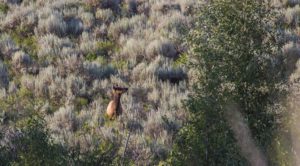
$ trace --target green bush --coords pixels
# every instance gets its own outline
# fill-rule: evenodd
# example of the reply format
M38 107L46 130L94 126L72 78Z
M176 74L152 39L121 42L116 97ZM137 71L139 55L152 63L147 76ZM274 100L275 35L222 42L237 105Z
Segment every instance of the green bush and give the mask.
M52 139L50 138L49 133L45 127L45 123L43 119L37 115L35 115L19 123L22 135L17 139L13 141L14 146L16 146L15 153L16 158L11 161L10 160L10 164L15 165L29 165L27 166L36 165L66 165L67 159L67 151L60 145L53 143Z
M32 58L37 59L37 55L38 45L37 40L33 33L33 30L32 30L27 27L17 27L15 30L11 31L11 35L15 43L21 47L22 49L23 50L31 56Z
M186 53L182 54L174 61L174 62L173 66L176 67L184 66L188 64L188 54Z
M83 108L81 107L87 106L89 101L88 100L88 99L81 97L77 97L75 100L75 106L76 110L80 110L79 111Z
M246 159L250 162L248 156L242 153L241 146L238 145L235 134L226 118L228 112L227 105L233 103L237 105L252 133L253 140L266 156L268 162L273 163L270 165L276 165L276 160L272 155L272 142L275 136L275 133L279 126L280 118L277 111L268 109L270 105L276 104L285 93L276 86L284 82L281 72L282 57L278 53L281 45L277 41L276 25L274 24L276 16L269 8L266 4L260 1L216 0L208 3L199 9L199 13L195 29L191 33L189 41L193 55L192 67L198 70L198 82L193 86L192 93L186 103L187 108L192 114L190 121L179 133L171 155L170 162L174 165L246 165Z
M117 69L121 70L129 68L128 67L128 61L124 60L114 60L116 61L112 61L112 66Z
M112 52L115 51L116 46L114 45L116 44L110 41L101 41L97 43L97 54L100 55L104 55L106 56L111 55Z
M112 55L113 52L117 51L116 46L113 42L109 41L99 41L101 42L97 42L97 44L95 52L89 52L85 57L86 60L90 61L94 61L98 59L101 61L101 56L103 60L103 56L108 56Z
M8 12L9 8L9 6L5 3L1 2L0 5L0 12L4 13L5 14Z
M81 152L79 147L72 148L68 148L54 142L50 135L50 132L46 129L44 120L41 116L37 115L32 115L32 116L21 121L17 125L21 134L12 139L10 144L0 146L0 159L1 165L30 166L45 166L74 165L114 165L120 163L120 158L117 154L120 146L118 142L111 142L111 141L102 139L98 145L91 151L85 152ZM2 139L2 135L0 138Z
M95 148L93 151L85 153L80 153L79 149L74 151L73 150L73 154L72 158L75 159L75 165L89 165L93 166L104 165L116 165L112 163L119 163L120 159L117 153L119 145L116 145L116 144L109 141L104 141L96 147Z
M91 61L95 61L96 60L98 56L94 53L88 53L88 54L85 58L86 60Z

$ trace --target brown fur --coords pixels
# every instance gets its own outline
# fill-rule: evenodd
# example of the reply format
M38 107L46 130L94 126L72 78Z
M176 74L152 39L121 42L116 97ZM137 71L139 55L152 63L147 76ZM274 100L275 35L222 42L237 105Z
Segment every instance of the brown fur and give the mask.
M129 88L113 87L113 91L112 95L113 97L111 101L109 103L107 108L106 113L109 119L114 119L121 115L123 112L123 111L120 100L121 99L121 95L127 91L128 89Z

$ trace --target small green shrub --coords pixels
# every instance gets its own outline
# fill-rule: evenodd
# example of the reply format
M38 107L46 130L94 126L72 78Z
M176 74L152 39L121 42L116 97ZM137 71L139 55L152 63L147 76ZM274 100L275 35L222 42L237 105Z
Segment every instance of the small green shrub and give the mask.
M9 6L8 5L4 3L0 3L0 12L1 12L5 14L8 12L9 8Z
M103 65L107 63L107 59L102 56L98 56L100 57L97 57L96 61L99 63Z
M89 53L85 58L86 60L91 61L95 61L97 59L97 55L94 53Z
M112 52L115 51L116 46L114 45L116 44L110 41L101 41L97 43L97 52L95 52L99 55L107 55L105 56L111 55Z
M12 30L11 35L15 43L20 46L22 50L29 54L32 58L37 59L37 55L38 45L37 40L32 31L27 28L18 27L19 28L15 28L17 29L13 31Z
M123 70L121 69L127 69L128 65L128 61L124 60L116 60L112 62L112 66L113 66L117 69Z
M113 52L117 51L115 43L114 43L110 41L99 41L101 42L97 42L96 51L94 52L90 52L86 55L85 59L89 61L94 61L99 58L103 56L108 56L112 55Z
M81 97L77 97L75 100L75 106L76 110L80 110L83 108L81 107L87 106L89 102L88 103L88 99Z
M185 52L184 54L182 54L174 61L173 66L175 67L179 67L183 65L187 65L188 63L188 56Z

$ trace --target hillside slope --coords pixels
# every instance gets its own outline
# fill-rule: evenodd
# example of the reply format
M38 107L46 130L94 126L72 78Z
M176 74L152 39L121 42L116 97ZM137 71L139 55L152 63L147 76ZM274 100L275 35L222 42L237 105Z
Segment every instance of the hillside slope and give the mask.
M126 139L130 130L130 137L125 158L138 165L151 165L165 159L171 148L174 135L185 121L188 115L182 108L182 102L187 96L187 89L192 79L192 72L186 67L187 49L184 39L188 29L192 27L193 18L191 12L196 3L192 0L103 0L99 1L95 0L35 0L6 0L0 2L0 87L0 104L2 139L1 144L5 146L14 146L11 141L18 137L19 129L27 118L37 113L44 118L54 143L62 145L66 150L79 149L82 154L93 152L103 145L109 144L118 147L117 155L123 155ZM109 121L105 116L106 107L110 99L113 84L128 87L130 91L122 96L122 103L125 113L117 121Z

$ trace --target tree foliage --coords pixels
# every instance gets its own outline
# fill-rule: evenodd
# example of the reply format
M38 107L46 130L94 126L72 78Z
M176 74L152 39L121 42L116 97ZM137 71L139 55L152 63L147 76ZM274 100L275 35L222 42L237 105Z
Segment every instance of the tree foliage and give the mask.
M1 165L13 165L17 166L21 165L28 166L48 166L71 165L114 165L120 161L120 159L117 155L119 145L113 144L108 141L103 141L99 146L94 148L94 150L87 152L81 152L80 147L70 148L66 147L54 142L50 135L49 131L45 126L45 122L43 118L39 115L34 115L29 118L24 119L23 121L19 123L18 128L14 133L13 139L9 140L10 141L7 145L0 144L0 161Z
M284 95L284 92L278 88L282 81L281 55L279 53L280 44L278 40L277 28L275 24L276 13L272 12L266 3L260 1L216 0L207 3L199 9L199 14L193 31L188 39L189 43L192 47L192 51L191 65L198 70L198 81L194 86L192 90L193 92L186 103L187 109L193 114L190 123L180 131L172 154L170 160L173 164L182 165L224 165L245 165L245 158L241 156L240 151L229 125L225 118L228 105L233 103L239 106L239 110L242 114L250 129L255 143L267 154L272 150L271 145L274 134L278 124L276 120L278 116L275 110L269 107L278 101L279 96Z
M53 143L50 137L48 132L44 126L44 120L39 116L33 116L27 119L20 123L19 134L17 134L15 138L11 141L10 145L2 145L1 147L2 151L0 156L3 165L63 165L67 164L67 152L61 145Z

